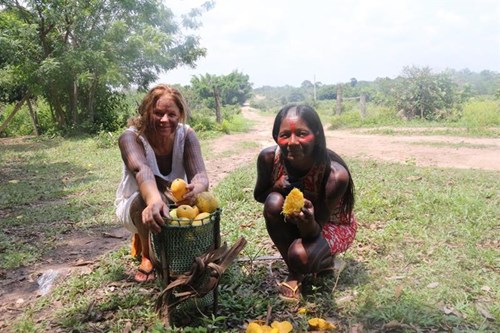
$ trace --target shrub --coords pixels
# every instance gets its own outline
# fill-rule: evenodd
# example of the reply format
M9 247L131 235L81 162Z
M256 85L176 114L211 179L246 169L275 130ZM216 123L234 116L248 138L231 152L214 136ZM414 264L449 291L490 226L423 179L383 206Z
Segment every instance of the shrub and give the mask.
M500 126L500 101L496 100L487 100L475 99L465 104L462 118L461 123L468 128L483 127Z

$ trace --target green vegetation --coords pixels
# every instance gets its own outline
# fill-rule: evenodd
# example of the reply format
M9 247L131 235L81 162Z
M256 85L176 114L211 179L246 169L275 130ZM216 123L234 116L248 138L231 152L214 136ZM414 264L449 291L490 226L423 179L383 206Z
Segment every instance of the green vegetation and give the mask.
M130 1L94 1L90 2L28 1L23 2L6 0L1 2L0 13L0 48L2 52L0 59L0 102L17 103L15 113L22 104L36 104L39 99L50 105L52 123L62 133L71 133L77 129L81 132L90 133L100 129L113 130L117 128L107 128L109 119L116 118L123 110L124 95L117 90L123 91L123 87L138 86L144 89L157 80L160 71L167 71L182 65L194 65L198 59L206 54L206 50L200 46L198 36L192 34L192 30L200 26L199 16L214 5L208 0L199 8L195 8L182 18L175 17L171 10L158 0ZM37 127L37 107L31 110L33 124Z
M249 242L240 255L247 260L234 263L224 276L219 289L219 311L217 316L201 318L190 327L173 329L169 332L239 332L246 321L265 318L270 307L272 320L289 320L297 331L306 331L307 319L315 316L333 319L342 333L361 323L366 330L420 331L495 332L499 331L500 309L498 305L498 217L500 213L500 199L497 183L498 173L474 170L442 169L385 163L348 160L358 190L355 213L360 223L357 240L351 249L340 258L347 264L337 283L334 276L306 280L304 284L306 314L298 314L295 306L284 303L276 296L276 280L284 279L285 267L281 261L258 260L258 257L275 253L268 238L261 212L262 206L253 200L252 191L255 179L254 162L240 169L225 178L214 190L222 205L222 238L230 245L243 235ZM59 234L74 231L82 234L117 225L113 213L114 192L120 177L120 158L116 146L110 146L105 136L67 140L43 137L2 142L0 158L2 229L0 233L0 265L5 269L18 267L21 259L26 264L34 263L58 242ZM129 246L101 257L87 274L68 278L51 293L23 309L14 324L16 332L65 331L99 331L114 332L133 331L166 332L154 311L154 303L160 289L155 284L147 287L127 282L127 277L138 264L128 255Z

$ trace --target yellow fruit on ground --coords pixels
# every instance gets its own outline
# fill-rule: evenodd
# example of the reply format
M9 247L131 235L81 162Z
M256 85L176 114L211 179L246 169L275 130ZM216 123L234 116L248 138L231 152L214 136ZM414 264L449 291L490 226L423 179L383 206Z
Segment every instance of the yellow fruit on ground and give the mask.
M198 207L200 212L206 212L211 213L215 211L219 206L219 204L218 200L213 193L207 191L199 193L196 197L196 201L195 205Z
M187 205L181 205L177 207L177 217L180 218L186 218L190 220L191 220L195 218L197 214L196 210L191 206Z
M335 330L336 326L333 324L321 318L313 318L308 320L308 323L311 329L320 331L324 331Z
M263 333L263 331L261 327L262 326L257 323L254 322L250 323L249 323L246 330L246 333Z
M173 180L170 187L170 190L173 196L176 200L177 201L182 200L183 196L187 193L187 183L182 179L178 178L174 180Z
M279 333L288 333L293 331L293 326L290 322L286 321L279 322L277 321L272 321L274 322L270 325L273 329L277 329Z
M205 212L198 214L194 219L192 225L194 226L198 226L209 223L210 221L209 219L211 214L207 212Z
M289 215L293 213L297 213L300 212L304 205L304 198L303 194L299 189L295 188L293 188L286 198L285 198L282 211L284 215Z

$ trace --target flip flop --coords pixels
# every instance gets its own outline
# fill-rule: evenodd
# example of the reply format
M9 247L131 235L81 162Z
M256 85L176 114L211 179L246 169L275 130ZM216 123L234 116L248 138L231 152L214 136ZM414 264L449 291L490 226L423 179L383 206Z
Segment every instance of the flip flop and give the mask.
M278 287L284 287L292 291L292 296L286 296L281 293L280 291L279 296L279 297L284 300L290 302L298 302L300 299L300 293L301 283L297 281L297 285L295 287L289 286L291 285L286 282L288 281L285 281L278 283Z
M136 274L134 276L134 281L138 282L139 283L147 283L145 282L153 281L155 278L155 274L154 269L149 270L151 271L146 271L140 268L138 268L138 270ZM138 279L137 277L138 273L140 273L144 274L146 278L144 280L142 279Z

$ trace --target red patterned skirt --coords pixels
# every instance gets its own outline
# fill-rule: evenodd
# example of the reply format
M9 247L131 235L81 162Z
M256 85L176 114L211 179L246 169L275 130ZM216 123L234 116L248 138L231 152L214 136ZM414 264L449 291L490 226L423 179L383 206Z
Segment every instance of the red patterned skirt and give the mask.
M330 248L332 254L344 252L351 246L355 238L358 224L354 215L352 212L349 223L340 224L336 224L332 222L328 223L323 226L322 233L323 238L326 240Z

